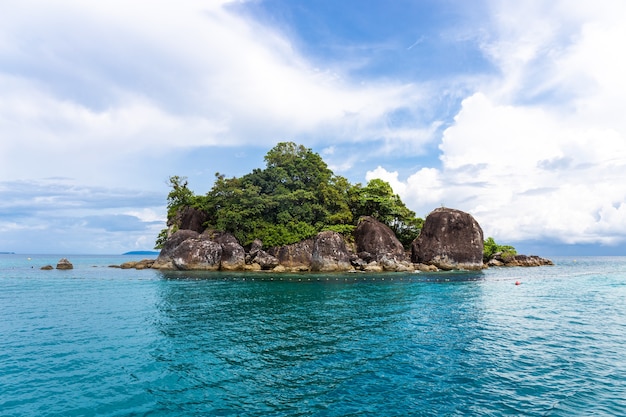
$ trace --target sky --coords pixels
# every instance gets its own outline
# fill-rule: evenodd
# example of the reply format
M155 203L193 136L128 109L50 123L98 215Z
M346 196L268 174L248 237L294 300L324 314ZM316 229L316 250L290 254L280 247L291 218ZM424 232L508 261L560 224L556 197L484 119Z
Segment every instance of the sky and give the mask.
M375 177L386 180L420 218L441 205L469 212L477 219L486 235L523 253L543 255L626 255L626 56L624 51L626 3L619 0L490 1L438 0L189 0L182 2L151 0L92 2L73 0L3 0L0 6L0 251L61 254L111 254L152 249L158 232L165 227L169 176L186 176L193 191L202 195L211 189L216 172L237 177L264 166L263 156L280 141L294 141L319 153L335 173L362 185Z

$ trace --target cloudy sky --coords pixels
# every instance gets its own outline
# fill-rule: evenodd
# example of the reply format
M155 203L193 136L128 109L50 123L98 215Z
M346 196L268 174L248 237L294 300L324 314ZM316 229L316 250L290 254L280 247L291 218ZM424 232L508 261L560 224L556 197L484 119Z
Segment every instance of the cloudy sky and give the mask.
M470 212L496 241L538 254L626 254L626 58L624 51L626 3L619 0L508 1L418 0L231 0L147 0L92 2L73 0L4 0L0 6L0 250L24 253L113 253L151 249L159 230L164 227L167 180L172 175L187 176L192 190L203 194L211 188L215 172L237 177L263 165L263 155L279 141L292 140L319 152L335 172L355 183L378 177L389 181L408 206L422 217L441 205Z

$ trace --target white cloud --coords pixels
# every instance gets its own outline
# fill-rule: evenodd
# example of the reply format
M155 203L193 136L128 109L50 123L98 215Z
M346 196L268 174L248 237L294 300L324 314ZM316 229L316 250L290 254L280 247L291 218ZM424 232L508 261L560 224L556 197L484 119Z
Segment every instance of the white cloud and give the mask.
M380 166L372 171L368 171L366 174L366 179L368 182L374 179L381 179L389 183L393 189L395 193L399 194L399 195L403 194L407 186L399 180L397 171L389 172Z
M493 2L481 28L467 39L480 39L485 56L500 70L500 77L484 78L458 74L437 85L351 78L352 63L314 61L302 55L284 35L233 11L233 0L172 2L139 0L130 3L117 0L102 2L7 0L0 16L0 175L3 181L57 177L79 178L83 184L97 184L105 188L63 185L60 195L44 191L60 181L51 181L34 190L31 182L1 190L8 198L0 207L6 214L0 229L53 227L44 222L23 222L14 216L16 210L25 210L25 216L46 205L60 206L69 217L59 220L59 228L72 218L126 214L133 219L117 218L118 225L159 222L158 203L119 202L127 193L111 191L121 184L143 190L145 181L162 182L171 174L166 166L184 150L215 146L270 147L278 140L303 140L325 148L333 169L346 171L375 154L391 161L395 155L420 156L440 133L440 165L427 161L406 179L399 178L398 167L370 169L366 178L385 178L419 216L441 205L472 211L489 234L502 241L547 237L569 242L616 242L626 237L626 117L626 61L620 56L626 33L626 3L615 1ZM454 120L440 121L439 108L455 109L461 94L466 94ZM84 194L95 193L87 210L106 206L107 212L84 211ZM122 238L130 246L146 239L146 234ZM376 149L360 145L360 141L376 143ZM93 245L106 245L106 236ZM91 218L106 223L107 217Z
M67 248L75 253L120 253L132 248L136 241L154 242L158 233L165 225L165 195L133 189L112 189L104 187L87 187L66 179L55 178L42 181L28 181L0 182L0 247L6 251L48 253ZM152 248L155 243L149 243L145 248Z
M419 86L399 83L363 83L349 81L325 63L308 61L279 33L232 12L225 1L190 1L183 4L142 0L131 3L118 1L87 3L64 0L49 2L26 0L21 2L9 1L0 17L0 50L4 63L0 75L0 129L1 175L6 179L55 175L80 177L99 167L104 170L113 165L120 165L126 156L179 148L203 146L272 145L279 139L300 137L338 138L349 141L379 141L386 137L394 137L420 145L432 139L430 130L413 125L392 126L386 122L385 115L400 108L410 113L418 112L425 102ZM119 170L107 174L119 180Z
M605 2L590 9L587 2L552 2L494 3L495 26L484 46L486 52L501 69L502 78L477 86L477 92L465 99L452 125L445 130L440 147L442 168L423 168L399 184L397 173L378 168L374 174L388 180L405 201L420 214L442 204L472 212L487 232L498 240L512 242L531 239L556 239L566 243L593 243L614 244L626 239L626 126L622 111L626 106L626 61L619 57L626 31L621 20L614 17L626 15L623 3Z

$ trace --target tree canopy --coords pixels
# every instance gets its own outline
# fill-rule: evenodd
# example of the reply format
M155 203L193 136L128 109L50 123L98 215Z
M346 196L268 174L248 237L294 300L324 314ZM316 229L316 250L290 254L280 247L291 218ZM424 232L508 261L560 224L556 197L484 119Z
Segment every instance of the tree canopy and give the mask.
M503 258L511 258L517 255L517 251L513 246L509 245L501 245L496 243L493 237L489 237L484 241L483 258L485 262L492 258L496 253L500 253Z
M205 196L196 196L188 189L186 179L176 176L169 178L172 189L168 196L168 218L173 217L182 206L191 206L205 211L209 217L206 227L231 233L244 245L258 238L268 247L294 243L313 236L322 230L334 230L350 236L361 216L367 215L372 216L391 227L406 247L419 234L423 221L407 208L400 198L385 181L378 179L370 180L366 186L350 184L346 178L334 174L320 156L304 146L289 142L281 142L269 151L264 158L267 167L255 170L241 177L226 178L223 174L216 173L215 184Z

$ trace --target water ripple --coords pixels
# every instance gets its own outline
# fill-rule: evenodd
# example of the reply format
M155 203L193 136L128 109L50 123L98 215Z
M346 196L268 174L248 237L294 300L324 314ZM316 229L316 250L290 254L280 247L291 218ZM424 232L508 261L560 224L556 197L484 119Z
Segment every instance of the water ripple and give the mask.
M272 416L416 415L420 416L511 415L548 416L593 415L621 415L626 408L626 306L626 262L590 260L548 268L493 270L477 274L367 276L363 277L306 274L289 276L251 275L158 274L151 271L102 270L59 274L17 276L0 272L0 332L0 416L46 415L165 416L181 415Z

